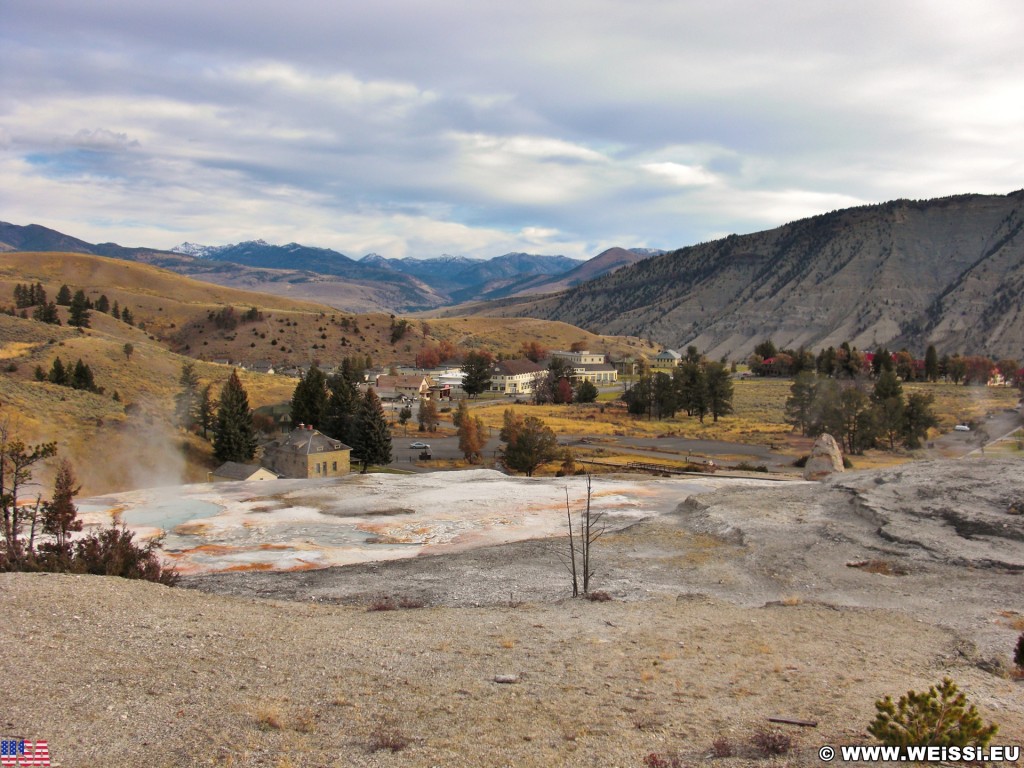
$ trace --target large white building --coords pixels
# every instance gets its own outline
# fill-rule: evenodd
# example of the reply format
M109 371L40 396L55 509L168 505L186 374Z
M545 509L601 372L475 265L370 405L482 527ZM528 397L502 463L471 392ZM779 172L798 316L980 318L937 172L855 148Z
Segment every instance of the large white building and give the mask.
M618 373L615 367L606 361L605 353L594 353L587 351L552 351L550 354L551 358L564 360L569 363L572 368L572 378L574 382L587 380L597 385L616 383L618 377Z
M496 362L492 367L489 391L511 395L533 394L536 377L545 372L546 368L528 359L520 359L518 360L508 360Z

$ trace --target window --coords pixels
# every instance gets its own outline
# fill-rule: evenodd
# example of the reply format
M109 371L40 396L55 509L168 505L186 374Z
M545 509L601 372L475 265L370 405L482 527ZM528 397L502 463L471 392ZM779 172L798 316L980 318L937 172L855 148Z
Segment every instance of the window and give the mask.
M332 463L332 471L337 471L338 467L337 466L337 462L335 461L333 462Z

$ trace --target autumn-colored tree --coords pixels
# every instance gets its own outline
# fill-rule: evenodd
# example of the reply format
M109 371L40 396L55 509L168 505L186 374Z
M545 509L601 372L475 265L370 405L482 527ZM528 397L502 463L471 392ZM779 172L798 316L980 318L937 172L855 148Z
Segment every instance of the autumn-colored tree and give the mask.
M430 399L420 401L418 420L421 431L426 431L433 432L437 427L440 421L437 407L435 402Z
M472 416L469 411L466 401L461 400L455 418L459 443L459 448L466 460L473 464L480 463L483 449L486 442L487 429L480 418Z
M543 359L547 356L548 350L535 340L523 342L521 346L521 352L522 356L536 363Z
M440 363L440 355L437 345L429 345L422 348L415 356L415 364L417 368L428 369L437 367Z

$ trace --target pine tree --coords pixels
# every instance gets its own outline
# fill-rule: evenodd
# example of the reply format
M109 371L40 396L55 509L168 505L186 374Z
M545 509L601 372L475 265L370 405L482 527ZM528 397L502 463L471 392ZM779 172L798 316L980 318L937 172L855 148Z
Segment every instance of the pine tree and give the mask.
M801 371L795 378L790 390L790 395L785 404L785 421L800 430L801 434L808 435L811 421L812 406L814 402L817 383L817 377L812 371Z
M78 519L78 511L73 499L81 489L78 485L72 466L65 458L59 462L55 480L52 500L43 506L43 532L54 537L53 547L40 547L44 550L49 549L60 559L69 560L71 556L70 533L81 531L83 527L82 521Z
M296 386L291 401L291 418L293 424L308 424L319 430L325 420L329 400L326 375L314 364L310 368Z
M120 320L121 318L121 311L118 302L115 300L112 305L110 313L113 318Z
M72 372L70 378L69 386L74 389L92 392L96 392L97 388L94 381L94 377L90 367L79 358L75 364Z
M215 457L222 462L231 461L244 463L252 459L256 452L257 440L247 394L237 374L237 370L233 370L221 393L213 440Z
M388 465L392 459L392 442L390 429L379 398L371 387L363 398L357 420L353 450L362 463L362 473L366 473L369 465Z
M83 290L79 289L74 295L70 304L70 313L68 323L69 326L81 328L90 328L90 314L88 300Z
M599 393L595 384L591 380L583 379L576 388L575 397L576 402L581 403L591 403L595 402Z
M491 367L493 363L493 358L489 353L481 351L475 351L467 354L463 366L464 377L462 386L467 395L475 397L486 390L490 384L491 376Z
M40 303L35 308L32 315L33 319L44 323L57 325L61 324L56 304L52 302L47 303Z
M932 393L912 393L908 395L906 407L903 412L902 437L906 446L911 449L920 448L930 429L939 425L933 410L934 397Z
M720 417L733 412L733 383L729 372L724 364L716 362L705 363L705 377L708 402L708 408L713 417L713 421L717 422Z
M361 403L361 397L353 382L343 373L330 376L328 382L329 396L322 424L321 431L325 434L351 446L354 441L354 425Z
M70 385L70 376L61 359L57 357L52 364L47 378L50 383L65 386Z
M72 296L69 287L65 284L59 289L56 298L56 303L60 306L68 306L71 304Z
M936 349L933 345L929 345L926 351L924 364L925 376L929 381L934 382L938 380L940 373L940 367L939 360Z
M202 390L199 397L196 413L196 420L202 431L202 435L205 440L208 436L208 432L212 427L214 422L215 414L212 397L212 384L207 384Z
M904 426L904 404L902 387L892 368L886 369L882 367L871 398L874 404L875 422L879 432L885 435L888 439L890 450L894 449L896 440L903 430Z
M179 379L180 390L175 396L175 418L178 425L187 431L192 429L196 422L199 402L199 378L195 371L195 364L189 360L183 363Z
M96 303L96 310L103 313L109 313L110 309L110 303L108 298L104 293L99 298Z

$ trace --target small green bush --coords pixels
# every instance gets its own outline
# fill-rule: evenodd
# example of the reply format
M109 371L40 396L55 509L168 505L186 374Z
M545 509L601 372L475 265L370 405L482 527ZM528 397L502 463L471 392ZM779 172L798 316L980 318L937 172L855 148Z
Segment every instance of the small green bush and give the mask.
M888 746L986 746L999 728L994 724L985 725L973 704L968 706L966 695L959 691L951 679L945 678L938 687L932 686L925 692L918 693L911 690L894 703L890 696L876 702L877 715L868 728L869 733Z

